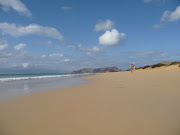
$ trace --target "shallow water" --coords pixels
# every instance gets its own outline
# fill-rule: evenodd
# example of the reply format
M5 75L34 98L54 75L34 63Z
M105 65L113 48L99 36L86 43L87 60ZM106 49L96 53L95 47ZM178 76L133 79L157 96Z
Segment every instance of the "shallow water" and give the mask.
M56 77L44 78L28 79L16 80L14 81L0 82L0 101L3 101L21 96L29 95L33 93L44 91L51 90L59 88L63 88L72 86L84 84L89 82L89 80L84 79L81 77L85 75L76 75L74 76L66 76Z

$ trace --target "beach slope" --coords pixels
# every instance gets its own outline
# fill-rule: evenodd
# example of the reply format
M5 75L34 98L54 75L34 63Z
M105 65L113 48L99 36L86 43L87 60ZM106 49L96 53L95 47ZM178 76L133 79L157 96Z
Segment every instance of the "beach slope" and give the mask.
M17 99L6 102L0 104L0 135L180 135L180 70L171 68L170 70L165 70L161 69L155 70L146 70L138 71L132 74L128 72L106 73L89 76L87 78L92 80L91 84L87 84L58 90L44 92L19 98Z

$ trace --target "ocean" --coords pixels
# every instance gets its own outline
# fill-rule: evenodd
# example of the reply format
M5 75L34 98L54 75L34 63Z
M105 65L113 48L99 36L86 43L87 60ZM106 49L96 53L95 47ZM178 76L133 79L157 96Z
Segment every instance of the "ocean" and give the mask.
M38 92L56 89L59 88L64 88L72 86L84 84L89 83L89 80L82 78L82 76L91 75L89 74L0 74L0 101L4 101L9 99L18 98L16 97L28 95Z

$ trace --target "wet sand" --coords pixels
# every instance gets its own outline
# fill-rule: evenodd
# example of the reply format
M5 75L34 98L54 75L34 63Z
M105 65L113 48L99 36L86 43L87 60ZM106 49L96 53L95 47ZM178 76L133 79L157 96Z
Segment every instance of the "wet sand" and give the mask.
M107 73L99 74L87 77L88 79L92 80L92 83L58 90L44 92L22 97L17 99L2 103L0 103L0 135L179 135L180 133L180 68L175 67L175 68L151 70L136 71L133 75L129 72Z

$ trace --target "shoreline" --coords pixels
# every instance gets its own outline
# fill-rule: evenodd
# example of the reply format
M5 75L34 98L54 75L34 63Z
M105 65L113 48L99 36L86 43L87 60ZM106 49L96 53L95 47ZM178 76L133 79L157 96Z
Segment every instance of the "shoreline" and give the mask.
M82 75L81 73L81 75L63 76L46 78L36 79L20 80L5 82L0 82L0 89L1 87L0 94L0 102L3 101L8 101L9 99L18 98L22 96L30 95L36 93L57 89L66 88L73 86L89 83L88 80L84 79L83 80L83 76L87 76L87 74Z
M152 69L148 71L138 71L133 74L129 72L122 72L106 73L89 76L84 77L93 81L91 83L60 89L38 93L29 96L23 97L1 104L0 105L0 127L2 135L41 135L39 134L47 135L51 134L56 135L62 134L67 135L107 135L111 134L116 135L116 134L133 135L131 134L140 135L150 134L157 135L179 134L180 116L180 109L179 105L180 101L180 89L179 91L180 70L156 70L155 73Z

